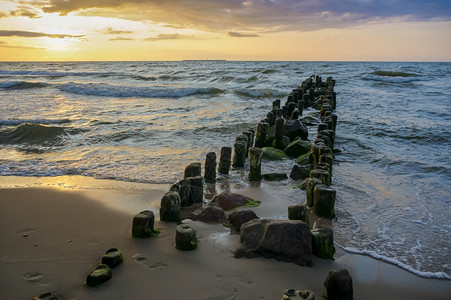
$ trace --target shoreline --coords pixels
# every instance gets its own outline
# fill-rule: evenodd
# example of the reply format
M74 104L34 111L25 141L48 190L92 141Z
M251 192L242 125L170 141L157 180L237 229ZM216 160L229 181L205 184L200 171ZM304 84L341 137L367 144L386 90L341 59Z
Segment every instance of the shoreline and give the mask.
M95 194L52 187L0 188L1 251L0 255L1 289L8 297L29 298L50 290L63 298L82 298L101 299L116 296L139 298L154 295L160 299L170 298L175 299L279 299L285 289L312 289L320 300L323 289L323 283L330 269L347 268L353 279L355 299L446 299L451 289L451 281L421 277L388 263L363 255L349 253L338 247L334 261L314 257L314 266L310 268L265 258L235 259L232 253L239 245L239 235L233 234L223 226L191 221L183 221L197 228L200 238L199 250L188 252L178 251L173 245L175 224L163 222L156 218L155 227L161 230L160 237L149 239L131 239L130 234L133 213L112 208L105 203L111 195L111 190L97 190ZM125 257L124 264L113 270L113 279L99 287L88 288L82 284L86 275L99 261L103 253L112 246L121 249ZM286 206L283 199L276 199L263 187L249 187L239 193L261 200L262 204L254 210L261 217L271 216L282 207ZM148 195L148 204L159 203L160 197L156 193ZM179 287L174 289L172 283Z

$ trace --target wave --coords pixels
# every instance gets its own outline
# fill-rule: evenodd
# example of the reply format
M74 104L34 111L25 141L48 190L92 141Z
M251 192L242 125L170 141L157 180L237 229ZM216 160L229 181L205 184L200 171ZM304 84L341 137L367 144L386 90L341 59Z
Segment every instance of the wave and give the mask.
M85 84L71 82L69 83L63 84L58 88L62 91L69 93L96 96L112 97L129 98L133 97L146 98L180 98L195 95L214 95L223 93L223 90L216 88L206 88L184 87L156 86L139 86L117 85L93 83L83 83Z
M10 145L37 145L46 147L51 146L55 146L59 145L63 142L63 138L71 133L78 133L79 131L72 128L67 127L53 126L41 124L23 123L15 128L6 130L0 132L0 138L1 144Z
M451 276L444 272L429 272L421 271L417 270L412 267L393 258L388 257L381 255L374 251L366 250L359 250L354 248L348 247L344 247L337 244L339 246L349 253L364 255L369 256L382 261L395 265L404 269L412 273L422 277L451 280Z
M269 89L238 89L234 91L237 95L246 97L257 98L267 98L278 97L282 97L286 96L286 93L275 90Z
M49 119L15 119L1 120L0 118L0 125L7 125L11 126L24 124L28 123L29 124L43 124L47 125L52 124L64 124L69 123L72 121L69 119L53 119L55 120Z
M6 81L4 82L0 82L0 88L7 89L25 89L40 88L48 86L49 84L41 82L37 82L19 81Z
M379 81L387 83L405 83L415 81L425 80L425 78L418 74L414 73L410 73L394 71L387 71L379 70L368 74L362 75L362 79L366 80Z
M261 72L264 74L270 74L278 72L277 70L272 69L268 69Z
M77 76L84 76L82 77L91 76L99 76L106 77L119 75L123 75L123 74L115 72L73 72L51 71L45 71L39 70L35 71L25 70L14 70L16 71L8 70L0 70L0 75L7 76L35 76L54 77Z

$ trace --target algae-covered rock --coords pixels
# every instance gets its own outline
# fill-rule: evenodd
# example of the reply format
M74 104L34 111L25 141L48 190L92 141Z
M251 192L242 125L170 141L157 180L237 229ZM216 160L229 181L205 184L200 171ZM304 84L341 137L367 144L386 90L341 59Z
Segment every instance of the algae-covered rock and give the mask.
M107 250L104 255L103 255L101 260L101 264L104 264L110 267L111 268L113 268L119 265L123 262L123 255L121 251L119 249L115 248L110 248L112 249Z
M326 299L331 300L353 300L353 288L352 279L349 273L345 268L340 270L331 270L328 275L324 283L325 290L323 295Z
M289 290L285 290L281 300L315 300L315 294L313 291L309 290L301 290L287 289Z
M241 210L243 211L239 211L231 213L228 218L228 223L231 225L232 231L236 232L240 232L240 230L241 226L251 220L255 219L259 219L255 212L251 210Z
M332 229L325 227L320 227L318 228L314 228L311 230L312 238L312 250L313 254L319 257L327 259L333 259L336 250L335 249L333 241L333 233Z
M178 225L176 228L175 241L175 247L180 250L188 251L196 249L199 242L199 238L197 234L197 232L195 228L188 225L182 224L183 225Z
M289 144L284 150L284 151L288 156L293 157L298 157L301 155L308 153L311 149L311 143L307 141L301 139L297 139Z
M295 119L297 120L287 120L284 124L283 134L287 136L292 140L297 137L299 137L304 140L307 140L308 136L308 130L306 126L299 120Z
M288 177L286 173L266 173L262 175L265 180L270 181L281 181L287 179L288 179Z
M305 165L301 166L296 164L297 165L294 165L291 172L290 173L290 178L294 180L301 180L305 179L309 177L312 169L314 167L311 165Z
M91 286L96 286L101 284L111 279L112 277L112 273L110 267L104 264L100 264L100 265L96 267L93 271L90 272L86 279L86 285Z
M226 217L224 211L220 206L215 203L210 203L210 204L202 206L190 214L189 214L188 218L194 221L199 221L207 223L223 223L226 221Z
M280 160L289 159L289 155L288 157L282 150L277 149L273 147L266 147L262 148L263 152L263 158L270 160Z
M310 149L308 152L297 157L296 162L297 164L301 165L305 165L312 164L312 153Z
M223 210L229 210L238 207L248 205L252 206L252 203L256 203L257 201L243 195L233 193L225 192L221 192L221 193L214 196L211 202L213 203L217 203Z

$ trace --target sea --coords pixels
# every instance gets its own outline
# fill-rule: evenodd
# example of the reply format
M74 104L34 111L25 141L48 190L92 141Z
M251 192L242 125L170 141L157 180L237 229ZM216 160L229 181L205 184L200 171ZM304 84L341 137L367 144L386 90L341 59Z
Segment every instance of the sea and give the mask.
M204 162L206 153L214 151L219 155L220 147L233 145L236 136L257 124L269 111L274 100L281 99L283 103L291 91L313 74L325 78L332 76L336 81L337 107L335 112L338 116L332 186L337 191L336 214L333 225L335 243L349 252L367 255L399 266L420 276L451 280L451 63L389 62L302 62L184 61L146 62L0 62L0 187L7 187L5 179L13 177L54 177L69 175L145 184L171 184L182 179L185 166L193 162ZM277 183L261 183L272 191L299 203L305 201L303 190L293 187L296 183L290 179ZM263 172L290 172L295 160L262 163ZM233 170L228 178L235 189L251 187L244 170ZM314 140L316 127L315 121L309 128L309 139ZM318 121L318 114L313 108L303 112Z

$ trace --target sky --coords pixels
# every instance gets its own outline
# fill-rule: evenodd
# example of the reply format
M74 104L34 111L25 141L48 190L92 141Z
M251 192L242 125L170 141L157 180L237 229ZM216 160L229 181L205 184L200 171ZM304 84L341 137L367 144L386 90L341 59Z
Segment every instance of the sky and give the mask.
M451 61L451 0L403 0L214 0L20 0L0 1L0 61L96 61L100 60L121 61L207 59L297 61Z

